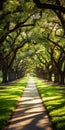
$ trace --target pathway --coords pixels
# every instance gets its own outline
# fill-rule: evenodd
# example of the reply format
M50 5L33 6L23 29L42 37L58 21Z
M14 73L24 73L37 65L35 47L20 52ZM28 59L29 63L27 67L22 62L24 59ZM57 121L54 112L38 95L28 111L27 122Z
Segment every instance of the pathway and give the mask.
M51 125L51 124L48 117L45 109L43 105L37 90L35 85L34 82L33 78L31 77L28 83L27 87L26 87L22 97L21 97L18 105L14 112L12 117L9 122L9 124L6 129L7 130L52 130Z

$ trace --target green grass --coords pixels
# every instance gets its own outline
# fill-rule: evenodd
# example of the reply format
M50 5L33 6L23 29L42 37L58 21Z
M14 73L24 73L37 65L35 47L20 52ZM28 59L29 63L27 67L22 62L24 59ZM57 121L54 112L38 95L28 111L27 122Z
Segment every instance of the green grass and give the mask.
M49 82L44 81L39 79L35 79L36 84L40 94L42 98L42 100L46 107L48 111L50 116L51 116L52 121L55 125L57 130L65 130L65 86L57 86L53 85Z
M0 69L0 84L2 81L2 71Z
M0 77L0 84L2 81L2 77Z
M24 89L26 86L28 79L29 78L24 78L22 79L21 79L17 81L15 82L17 83L13 83L9 85L0 86L0 130L2 130L6 124L8 119L9 119L10 116L15 107L18 100L22 94Z

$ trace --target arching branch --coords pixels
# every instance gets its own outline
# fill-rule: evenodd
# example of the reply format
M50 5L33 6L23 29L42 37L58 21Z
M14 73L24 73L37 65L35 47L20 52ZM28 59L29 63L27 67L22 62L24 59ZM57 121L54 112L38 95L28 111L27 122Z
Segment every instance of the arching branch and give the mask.
M43 9L52 9L54 12L54 10L61 11L59 12L65 13L65 7L58 5L60 6L56 5L50 4L41 3L40 0L33 0L33 1L36 5L38 8Z

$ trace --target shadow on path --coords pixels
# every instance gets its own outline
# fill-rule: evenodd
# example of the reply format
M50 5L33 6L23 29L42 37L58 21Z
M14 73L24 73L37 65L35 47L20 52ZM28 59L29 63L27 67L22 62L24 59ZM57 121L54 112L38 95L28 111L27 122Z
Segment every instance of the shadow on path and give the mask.
M7 127L6 126L6 130L52 130L51 124L48 118L45 108L43 106L42 102L40 98L37 90L35 86L34 81L31 77L28 83L27 87L26 87L22 97L21 98L17 107L13 114L12 118L9 120L9 123Z

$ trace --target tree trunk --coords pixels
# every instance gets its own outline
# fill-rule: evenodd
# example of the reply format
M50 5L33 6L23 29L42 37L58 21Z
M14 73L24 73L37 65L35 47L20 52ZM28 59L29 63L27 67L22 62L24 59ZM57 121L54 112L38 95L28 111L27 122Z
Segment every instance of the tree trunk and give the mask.
M48 78L49 81L52 81L52 74L49 70L48 75L49 75Z
M64 84L64 80L65 76L63 72L61 72L60 77L60 84Z
M59 73L55 73L54 76L54 81L55 83L59 83Z
M7 76L8 72L6 67L5 66L2 70L2 74L3 80L2 81L3 83L7 83L8 81L7 80Z

